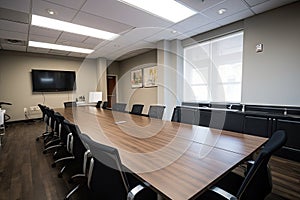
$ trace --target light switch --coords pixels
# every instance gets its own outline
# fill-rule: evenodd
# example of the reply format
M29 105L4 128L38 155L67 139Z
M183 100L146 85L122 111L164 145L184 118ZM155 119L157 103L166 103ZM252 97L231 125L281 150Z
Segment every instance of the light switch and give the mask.
M256 53L262 52L263 50L263 44L259 43L261 44L257 44L256 47Z

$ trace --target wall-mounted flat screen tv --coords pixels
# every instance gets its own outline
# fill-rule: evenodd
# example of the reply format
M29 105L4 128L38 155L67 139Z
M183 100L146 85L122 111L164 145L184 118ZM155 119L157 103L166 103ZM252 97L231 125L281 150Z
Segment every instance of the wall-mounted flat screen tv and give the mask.
M31 75L32 73L32 91L35 92L52 92L67 91L71 91L76 90L76 75L75 71L66 71L46 70L39 70L33 69Z

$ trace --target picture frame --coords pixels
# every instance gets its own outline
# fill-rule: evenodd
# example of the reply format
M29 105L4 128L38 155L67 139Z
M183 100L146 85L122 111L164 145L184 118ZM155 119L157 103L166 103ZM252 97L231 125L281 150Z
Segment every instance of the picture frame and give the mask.
M142 69L137 69L139 70L135 70L131 71L131 87L134 88L139 88L143 86L143 76Z
M151 66L153 67L147 67L143 69L143 83L144 87L156 87L157 85L157 67L155 66Z

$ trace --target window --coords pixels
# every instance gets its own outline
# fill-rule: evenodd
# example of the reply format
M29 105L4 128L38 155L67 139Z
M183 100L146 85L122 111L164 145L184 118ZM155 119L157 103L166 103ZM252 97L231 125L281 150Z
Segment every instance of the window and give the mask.
M185 57L184 66L184 95L183 100L188 101L222 102L240 102L241 100L242 65L243 41L243 32L239 32L228 35L187 47L184 50L184 59Z

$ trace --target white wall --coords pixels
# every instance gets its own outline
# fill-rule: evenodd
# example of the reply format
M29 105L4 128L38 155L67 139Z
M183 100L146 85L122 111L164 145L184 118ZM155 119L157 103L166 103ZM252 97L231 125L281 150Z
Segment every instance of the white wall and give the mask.
M85 60L81 59L57 56L49 56L40 54L24 53L20 52L0 51L0 101L9 102L13 104L12 106L3 106L3 107L11 117L11 121L21 120L25 119L24 114L24 108L26 108L42 103L54 108L63 107L63 102L74 100L78 97L83 95L88 99L88 92L96 90L97 85L96 64L96 60ZM65 70L76 71L76 83L77 87L76 91L72 92L46 93L32 93L31 74L31 69Z
M194 44L198 41L203 41L240 30L244 30L243 68L242 91L242 98L241 102L245 104L276 105L289 105L300 106L300 92L299 88L300 84L300 38L299 40L300 32L300 1L292 4L275 9L219 28L193 37L182 42L184 47ZM255 53L255 48L258 43L263 43L264 50L260 53Z

